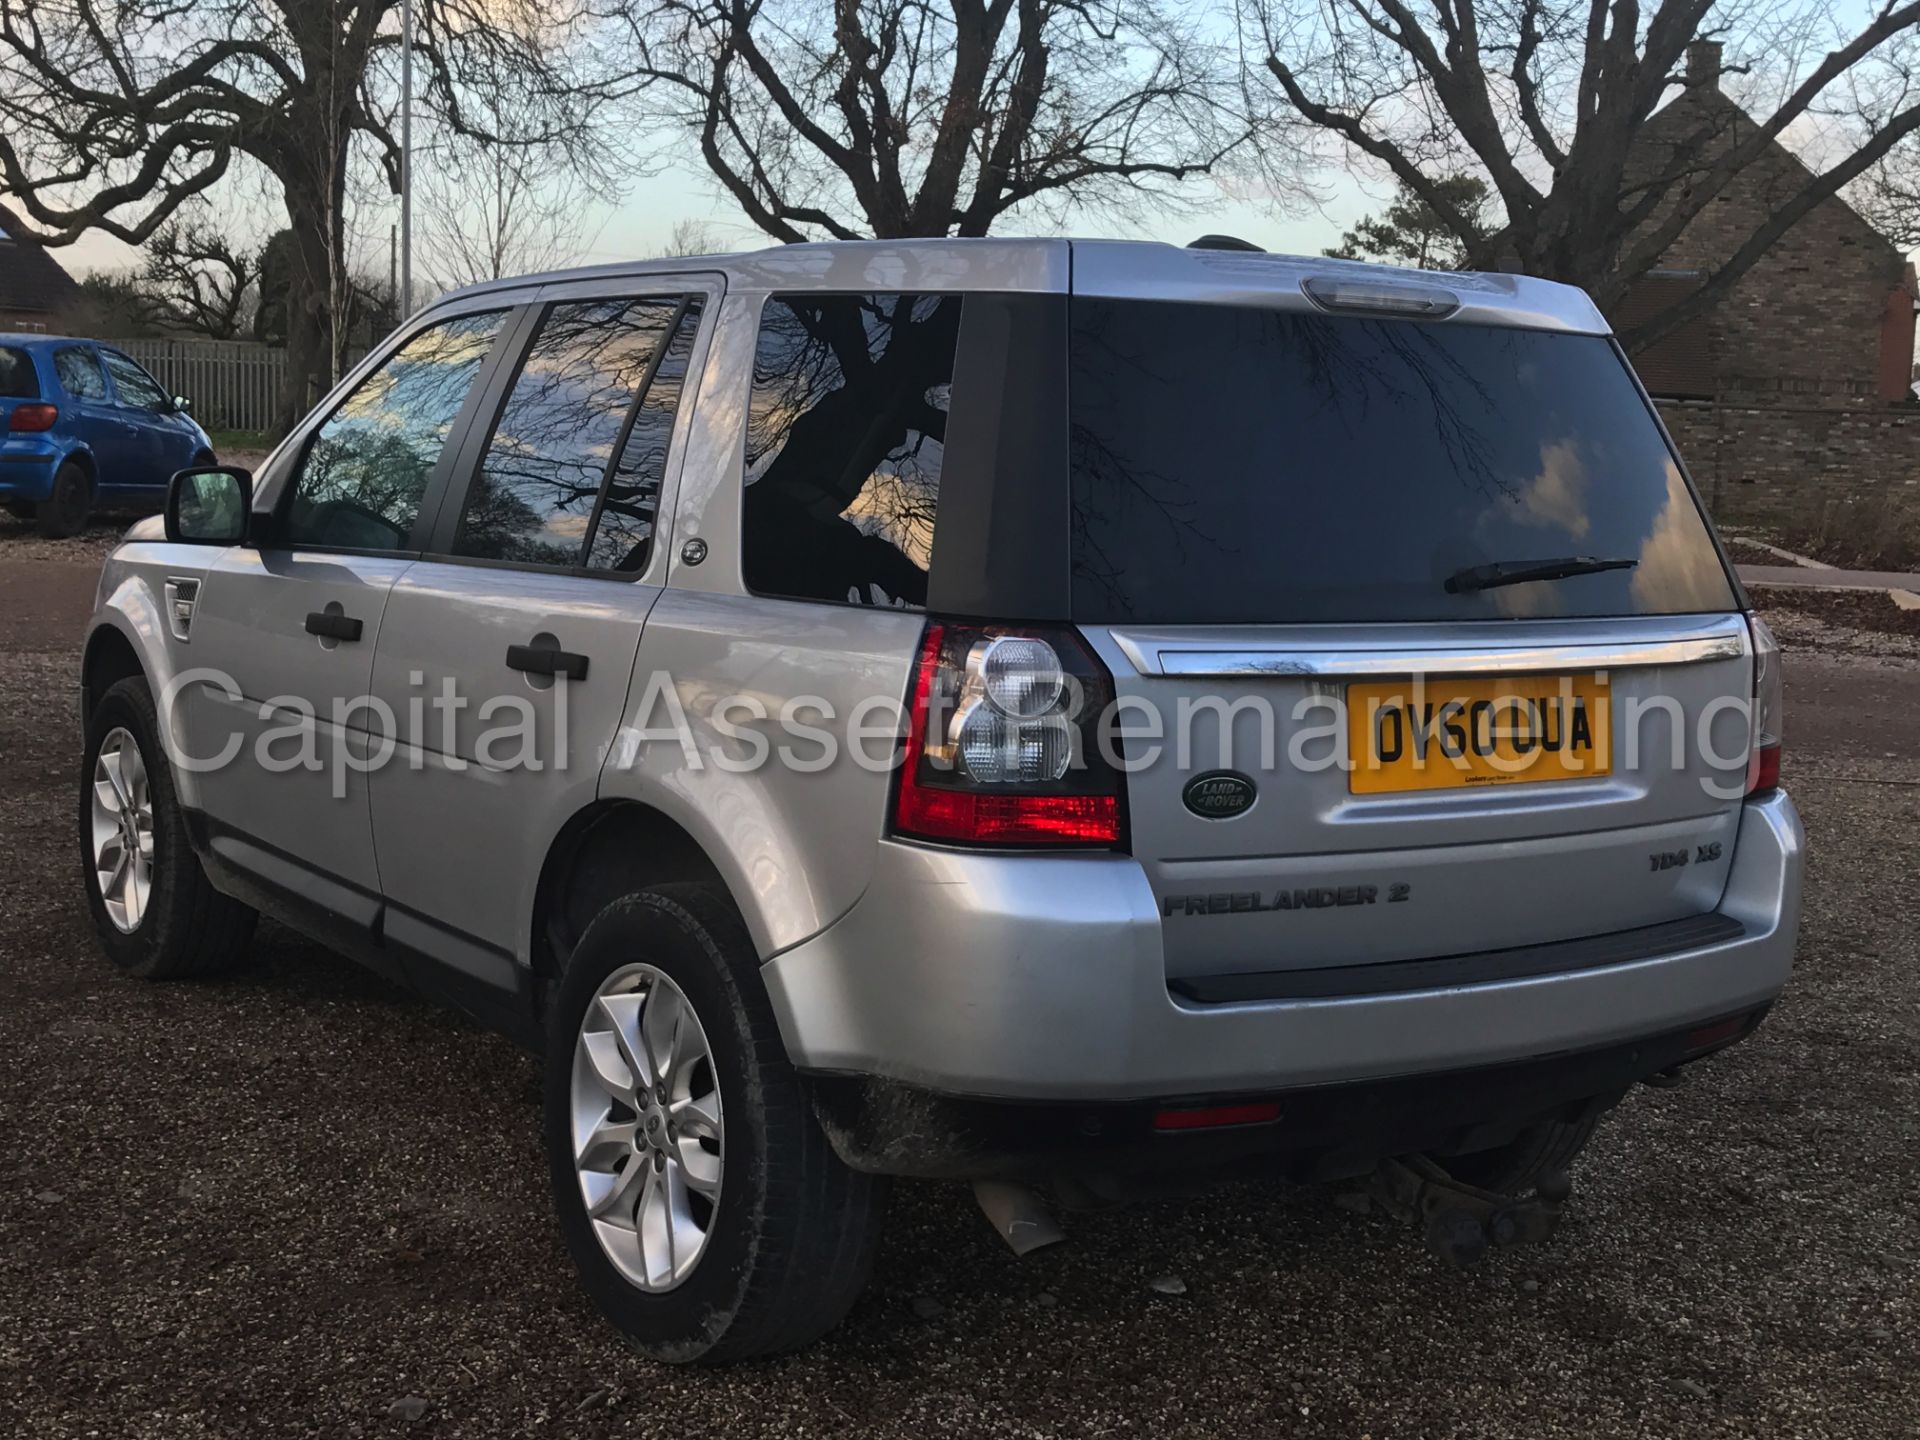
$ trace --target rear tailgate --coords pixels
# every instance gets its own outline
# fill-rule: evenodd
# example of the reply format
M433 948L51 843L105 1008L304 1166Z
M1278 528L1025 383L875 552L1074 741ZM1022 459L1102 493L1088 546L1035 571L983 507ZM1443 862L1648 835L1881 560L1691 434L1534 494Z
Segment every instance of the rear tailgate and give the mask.
M1376 963L1548 943L1683 919L1717 906L1732 858L1748 732L1752 645L1736 591L1690 488L1620 355L1606 336L1474 323L1321 313L1298 303L1184 303L1075 295L1071 324L1074 619L1113 672L1125 713L1131 841L1160 898L1170 976Z
M1458 954L1591 936L1682 918L1714 909L1726 882L1739 814L1738 785L1692 744L1692 733L1721 696L1743 694L1750 674L1746 624L1739 616L1469 627L1195 629L1082 627L1115 676L1117 693L1168 719L1164 740L1130 742L1128 792L1133 846L1161 903L1170 976L1346 965ZM1438 711L1457 693L1526 696L1538 674L1593 678L1598 702L1607 773L1564 779L1453 783L1449 758L1429 756L1448 782L1432 788L1367 790L1367 756L1342 713L1356 686L1373 686ZM1224 818L1189 788L1222 771L1247 777L1253 803ZM1745 716L1726 708L1715 731L1723 760L1745 756ZM1562 741L1562 717L1542 714L1543 741ZM1409 677L1424 674L1424 697Z

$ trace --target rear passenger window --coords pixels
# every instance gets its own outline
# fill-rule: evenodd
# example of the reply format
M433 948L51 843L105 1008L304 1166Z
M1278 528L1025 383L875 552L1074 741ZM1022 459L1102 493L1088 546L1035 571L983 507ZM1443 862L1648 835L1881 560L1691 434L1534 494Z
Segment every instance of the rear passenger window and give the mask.
M92 352L81 348L65 348L55 354L55 368L63 388L76 399L102 400L107 396L105 381L98 361Z
M502 310L458 317L421 330L365 378L315 434L294 480L282 538L285 544L378 550L407 549L431 473L505 316Z
M38 398L39 386L35 369L28 351L13 347L0 347L0 398Z
M770 297L762 313L748 422L743 525L743 570L749 588L766 594L875 606L924 607L961 303L959 296L872 294Z
M697 303L655 298L597 300L554 304L546 313L503 408L467 498L453 552L457 555L520 563L635 571L645 566L680 386L698 317Z

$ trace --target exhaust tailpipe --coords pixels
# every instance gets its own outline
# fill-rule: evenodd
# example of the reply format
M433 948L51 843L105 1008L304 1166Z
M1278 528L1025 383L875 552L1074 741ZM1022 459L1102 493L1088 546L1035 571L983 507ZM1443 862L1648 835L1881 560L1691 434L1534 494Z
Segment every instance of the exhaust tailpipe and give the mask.
M1037 1193L1026 1185L1000 1180L976 1180L973 1185L976 1199L983 1213L1003 1240L1020 1256L1063 1240L1064 1234Z

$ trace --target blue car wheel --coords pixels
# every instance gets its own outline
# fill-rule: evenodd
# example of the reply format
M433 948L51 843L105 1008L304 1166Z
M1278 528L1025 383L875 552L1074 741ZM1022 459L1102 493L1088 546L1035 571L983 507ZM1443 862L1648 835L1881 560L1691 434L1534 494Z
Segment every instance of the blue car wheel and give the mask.
M92 500L92 485L84 469L73 461L66 461L56 472L48 498L38 505L36 517L41 534L49 538L68 538L78 533L86 523Z

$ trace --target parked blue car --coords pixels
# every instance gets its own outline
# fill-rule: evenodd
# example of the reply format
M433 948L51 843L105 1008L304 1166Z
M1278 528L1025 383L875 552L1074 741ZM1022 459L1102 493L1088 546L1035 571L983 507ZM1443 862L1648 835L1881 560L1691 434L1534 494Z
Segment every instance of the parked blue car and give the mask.
M157 510L163 507L170 475L190 466L216 463L207 433L190 417L185 397L172 397L148 372L120 351L91 340L30 334L0 334L0 504L17 516L36 519L43 535L60 538L77 533L95 508Z

